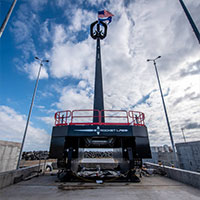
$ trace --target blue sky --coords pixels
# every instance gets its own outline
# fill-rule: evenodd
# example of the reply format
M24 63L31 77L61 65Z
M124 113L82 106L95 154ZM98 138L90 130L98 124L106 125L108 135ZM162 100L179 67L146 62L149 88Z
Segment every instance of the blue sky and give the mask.
M113 21L109 26L107 38L101 42L103 70L105 109L132 109L144 112L146 116L146 123L148 128L151 145L171 144L169 137L154 69L151 63L147 63L146 59L161 55L162 57L157 63L175 142L182 142L181 128L185 128L185 133L187 141L200 140L200 123L199 119L200 111L200 59L199 45L178 1L160 0L138 0L130 1L112 0L108 1L100 0L71 1L57 0L34 0L30 1L18 0L7 26L0 40L0 140L21 141L31 100L36 77L39 66L38 61L34 59L35 56L51 60L42 68L39 84L25 146L25 150L48 149L53 121L54 113L59 110L93 108L94 69L95 61L95 42L89 35L90 24L97 19L97 11L105 9L114 14ZM199 16L200 2L193 0L184 0L186 5L200 30L200 21ZM0 4L1 24L12 2L11 0L1 0Z

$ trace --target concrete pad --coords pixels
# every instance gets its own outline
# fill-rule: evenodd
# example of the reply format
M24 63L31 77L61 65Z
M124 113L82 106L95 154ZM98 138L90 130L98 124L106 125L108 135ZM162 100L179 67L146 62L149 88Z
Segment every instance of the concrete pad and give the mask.
M170 179L165 177L157 176L143 177L141 183L119 182L107 182L102 184L77 182L61 183L57 182L57 177L48 173L46 175L34 178L28 181L24 181L19 183L0 190L0 200L36 200L40 199L45 200L64 200L68 199L77 200L130 200L146 200L167 200L171 199L176 200L199 200L200 194L200 190L194 188L181 183ZM61 185L63 185L62 190L57 187Z

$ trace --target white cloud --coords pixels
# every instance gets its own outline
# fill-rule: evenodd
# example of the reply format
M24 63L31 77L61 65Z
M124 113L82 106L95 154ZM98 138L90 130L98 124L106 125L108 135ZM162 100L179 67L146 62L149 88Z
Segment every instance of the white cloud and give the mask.
M27 23L25 23L22 21L18 21L20 20L16 21L13 25L13 29L15 34L15 37L18 42L22 42L23 41L27 38L29 34L29 30L27 29L29 29L26 24Z
M54 29L55 29L53 38L53 42L55 46L56 46L63 43L65 41L66 41L67 36L65 31L64 26L60 25L55 25Z
M16 16L14 19L10 29L13 34L14 37L17 44L17 48L21 49L23 53L23 56L20 57L22 57L24 61L29 58L30 54L34 54L36 53L34 41L32 36L35 31L34 27L38 24L38 16L31 10L27 4L21 4L18 10L17 11Z
M43 42L48 42L51 38L51 34L49 30L50 21L51 20L47 19L41 24L40 32L40 36Z
M39 70L40 64L36 61L34 62L33 62L29 64L25 64L24 67L24 71L28 74L30 79L33 80L35 80L37 78ZM46 70L45 66L42 66L40 74L40 79L47 79L48 77L47 68Z
M187 134L187 141L199 140L200 138L199 131L200 133L200 124L198 118L200 111L199 107L200 105L199 100L200 96L199 89L199 80L198 75L193 75L192 78L187 76L185 77L179 78L179 80L168 81L167 87L170 88L169 94L165 98L165 102L167 109L169 119L171 128L175 143L179 142L183 142L183 136L182 138L181 128L186 128L185 131ZM146 121L149 132L151 144L153 145L164 144L171 144L169 134L165 117L162 103L159 90L155 90L157 91L152 92L150 96L147 101L142 104L135 107L135 109L143 111L146 115ZM166 94L166 88L163 88L163 93ZM158 88L158 84L156 82L156 88ZM193 128L190 128L193 123Z
M90 41L85 41L78 43L73 43L69 41L65 42L67 43L62 43L57 37L56 42L56 43L52 50L51 62L51 66L50 68L52 76L59 78L66 76L71 76L76 78L80 78L84 76L83 73L86 74L88 66L91 66L91 59L94 54L92 51L91 45Z
M92 5L96 5L100 4L104 2L104 0L87 0L88 3Z
M38 119L42 120L44 123L50 126L54 126L55 122L54 118L52 117L54 116L48 116L46 117L38 117Z
M82 80L81 80L78 85L78 87L83 88L83 89L86 88L87 84L87 82Z
M85 90L77 88L66 87L62 90L61 95L61 96L58 103L56 104L59 109L62 110L66 110L83 109L92 109L93 107L92 99L91 96L87 90L87 89Z
M38 38L42 37L42 41L47 42L48 38L49 40L48 30L47 25L48 27L48 20L46 20L46 21L42 27L38 27L40 24L40 18L38 14L38 12L42 10L47 3L49 1L45 0L33 0L28 3L22 2L19 6L18 10L16 11L16 15L12 22L10 30L12 32L16 42L16 48L21 50L22 54L15 59L16 63L17 69L21 71L25 71L29 76L30 79L35 79L36 67L36 66L33 62L30 67L25 63L29 62L29 58L32 56L33 59L36 54L37 56L36 49L37 45L35 42L37 37ZM46 70L43 69L42 72L41 77L43 78L47 78L48 76ZM38 31L41 31L42 33L40 37L38 37L39 33ZM35 34L37 34L36 38L35 39Z
M39 11L39 10L43 9L43 7L47 4L48 0L33 0L30 2L32 7L35 11Z
M74 32L80 31L80 30L82 31L88 29L88 27L91 23L91 21L95 20L95 19L97 15L98 14L96 14L92 12L90 12L86 10L84 10L80 8L79 8L75 10L74 15L71 22L73 23L71 24L73 25L69 26L69 30L70 30Z
M58 6L61 7L63 7L65 5L66 1L64 0L58 0L56 1Z
M0 108L0 139L3 140L13 141L17 142L21 142L24 132L24 130L26 122L26 118L25 116L18 113L13 109L10 107L1 105ZM27 132L26 140L25 141L24 150L45 150L49 149L50 137L50 135L43 129L37 128L33 126L30 122Z
M39 109L45 109L45 106L39 105L34 106Z

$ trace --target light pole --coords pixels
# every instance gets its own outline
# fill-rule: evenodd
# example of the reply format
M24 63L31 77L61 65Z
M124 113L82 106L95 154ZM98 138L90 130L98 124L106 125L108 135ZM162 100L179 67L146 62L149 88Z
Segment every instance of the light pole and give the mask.
M167 123L169 133L170 137L173 150L174 154L174 158L176 161L178 165L178 160L176 154L174 142L171 129L168 117L167 110L165 104L164 97L163 95L160 81L157 68L156 65L156 60L162 57L160 56L156 57L158 58L152 59L147 59L147 63L148 62L152 61L155 67L156 74L158 82L159 87L162 100L164 110Z
M18 0L14 0L5 18L0 28L0 39L6 26L11 15L17 1Z
M186 140L184 132L184 128L181 128L182 133L185 144L186 142Z
M41 70L42 66L43 66L43 62L49 62L49 60L42 60L37 57L34 58L40 61L40 65L37 78L33 94L31 103L28 116L25 129L22 142L19 155L17 165L17 169L19 169L20 160L22 155L22 152L24 144L27 131L29 123L32 110L35 97L37 88L38 87L38 83Z
M200 35L199 31L192 18L190 14L183 1L184 0L179 0L180 3L188 19L188 20L191 25L197 39L200 45Z

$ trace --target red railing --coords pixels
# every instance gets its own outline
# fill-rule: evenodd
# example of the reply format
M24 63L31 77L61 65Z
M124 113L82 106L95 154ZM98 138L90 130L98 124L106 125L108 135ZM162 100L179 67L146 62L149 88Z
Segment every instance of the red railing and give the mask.
M93 122L93 117L100 119L101 113L101 111L97 110L88 109L84 109L82 110L73 110L71 113L71 122L68 124L73 125L98 125L99 123L100 122L94 123ZM97 116L93 116L94 111L95 111L99 114ZM78 116L77 114L78 112Z
M106 122L100 124L104 125L129 125L129 121L128 112L125 110L102 110L101 113L104 112L104 121Z
M54 117L55 119L55 125L57 126L61 126L68 125L69 121L68 119L71 117L71 111L69 110L65 110L67 111L62 111L56 112Z
M136 126L144 126L145 125L144 122L145 117L144 113L136 111L129 111L129 117L132 119L131 124L135 125Z
M144 113L136 111L116 110L101 110L103 111L89 109L86 109L82 110L77 110L69 111L71 110L61 111L55 113L55 126L77 125L126 125L143 126L145 125L144 121L145 115L144 117ZM97 122L93 122L93 117L98 118ZM95 110L96 112L94 113L98 113L98 115L97 116L93 116L94 112ZM104 120L101 119L104 117ZM104 121L106 122L101 122Z

